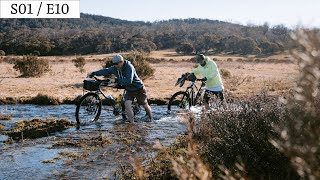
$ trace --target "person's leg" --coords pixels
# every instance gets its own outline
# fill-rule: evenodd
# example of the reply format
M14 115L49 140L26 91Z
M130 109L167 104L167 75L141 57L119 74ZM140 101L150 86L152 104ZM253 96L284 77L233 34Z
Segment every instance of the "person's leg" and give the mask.
M148 116L150 122L153 119L152 114L152 110L148 103L147 98L147 93L145 87L143 87L139 92L136 97L139 104L141 104L144 108Z
M129 122L132 123L134 122L134 114L132 108L132 101L130 100L126 100L125 103L125 108L127 117Z
M223 91L220 91L219 93L219 97L221 101L220 105L224 108L227 108L227 104L225 99Z
M203 101L205 110L206 112L209 108L209 100L211 95L209 90L206 90L204 94Z
M143 106L147 114L150 121L153 119L152 115L152 111L150 106L149 106L148 102L147 102L143 104Z
M134 121L134 114L132 108L132 104L134 97L134 93L130 92L127 91L125 97L125 109L128 121L131 123L135 122Z
M225 103L223 91L212 91L212 93L216 96L217 100L216 98L216 103L218 106L219 107L225 107Z
M224 100L224 96L223 91L219 91L218 94L219 99L220 97L221 102L225 101Z

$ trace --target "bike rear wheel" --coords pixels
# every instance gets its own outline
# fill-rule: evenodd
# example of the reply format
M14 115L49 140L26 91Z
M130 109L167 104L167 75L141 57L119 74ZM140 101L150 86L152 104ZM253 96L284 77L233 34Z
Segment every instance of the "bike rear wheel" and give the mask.
M186 92L180 91L174 94L169 101L168 108L168 113L171 114L183 113L186 110L190 109L191 105L191 101L188 94Z
M88 93L81 97L81 98L76 108L76 118L77 124L87 123L90 122L98 120L101 113L102 102L98 94L94 93Z

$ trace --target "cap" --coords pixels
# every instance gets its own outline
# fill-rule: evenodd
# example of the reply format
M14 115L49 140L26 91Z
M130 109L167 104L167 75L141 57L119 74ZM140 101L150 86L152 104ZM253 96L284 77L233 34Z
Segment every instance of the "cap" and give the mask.
M113 56L112 60L112 64L117 64L123 60L123 57L121 55L117 54L118 55Z
M205 56L203 54L199 54L197 57L197 58L196 62L201 64L201 62L202 64L205 59Z

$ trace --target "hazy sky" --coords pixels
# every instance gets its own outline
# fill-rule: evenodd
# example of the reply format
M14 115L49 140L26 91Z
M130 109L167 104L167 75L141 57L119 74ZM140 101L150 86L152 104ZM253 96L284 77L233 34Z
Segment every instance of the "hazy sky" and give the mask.
M252 24L260 25L267 21L271 25L283 24L289 27L294 27L297 25L311 27L320 27L320 0L191 0L110 0L80 0L80 12L105 16L127 20L136 20L149 21L166 20L176 18L182 19L189 18L199 18L226 21L229 22L243 24L243 25Z

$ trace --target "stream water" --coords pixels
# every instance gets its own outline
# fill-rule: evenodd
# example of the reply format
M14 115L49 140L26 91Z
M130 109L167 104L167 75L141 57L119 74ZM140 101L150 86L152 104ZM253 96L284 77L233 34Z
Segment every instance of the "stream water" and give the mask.
M186 127L181 117L166 114L166 106L152 106L154 118L154 122L144 122L143 117L145 112L142 110L137 122L133 124L123 123L120 117L113 116L111 110L103 109L99 120L88 125L77 128L73 127L46 137L7 144L2 143L9 137L0 134L0 179L67 179L71 178L90 179L102 179L116 177L115 172L119 167L119 165L127 165L129 157L149 156L154 156L153 144L158 141L165 145L171 144L179 134L184 134L186 131ZM34 118L46 119L50 118L59 119L64 118L69 120L75 122L74 111L76 106L72 105L46 106L27 105L2 105L0 108L0 113L5 114L12 114L12 120L0 122L4 125L4 129L12 127L15 122L25 120L30 120ZM68 139L75 140L83 138L97 137L101 135L112 140L113 143L107 146L82 149L78 147L63 146L56 148L51 148L53 144L59 141ZM62 157L61 151L88 155L78 158Z

